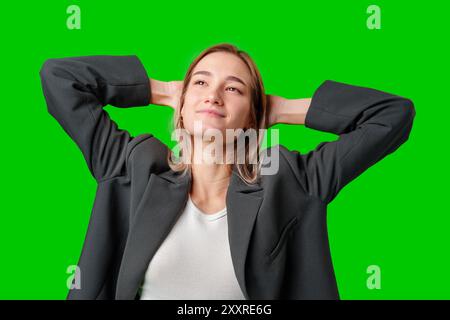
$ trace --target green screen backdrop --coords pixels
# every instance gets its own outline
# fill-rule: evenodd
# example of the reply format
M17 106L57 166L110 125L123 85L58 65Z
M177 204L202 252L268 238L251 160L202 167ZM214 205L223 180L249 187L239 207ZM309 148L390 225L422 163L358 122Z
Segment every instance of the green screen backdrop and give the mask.
M332 256L341 299L450 299L450 212L448 202L448 133L450 111L448 99L449 83L448 14L450 7L445 1L416 2L375 0L371 1L226 1L208 2L186 1L65 1L6 2L2 5L0 23L2 36L1 65L2 163L0 242L0 299L66 299L67 266L77 264L94 200L96 185L78 148L47 111L38 72L46 59L87 55L137 55L146 67L149 77L161 80L181 80L193 58L207 47L218 43L229 42L248 52L254 59L262 74L267 93L293 98L311 97L317 87L326 79L375 88L410 98L415 103L416 117L409 140L397 150L349 184L328 207L328 230ZM122 109L106 106L111 118L134 135L149 132L170 146L174 145L170 138L170 121L173 113L170 108L152 105L145 108ZM293 125L279 124L281 145L306 153L323 141L336 140L337 136ZM372 265L380 266L381 274L381 289L369 289L366 282L370 275L366 269ZM370 29L367 25L369 5L380 7L381 29ZM80 9L80 29L69 29L67 7L77 5Z

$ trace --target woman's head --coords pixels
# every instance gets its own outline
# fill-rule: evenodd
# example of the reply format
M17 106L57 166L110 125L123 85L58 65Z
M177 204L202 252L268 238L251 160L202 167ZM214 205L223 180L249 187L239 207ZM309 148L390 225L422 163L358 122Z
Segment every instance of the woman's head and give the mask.
M267 129L267 117L268 111L265 92L261 76L255 64L248 54L229 44L219 44L206 49L192 62L188 69L184 80L179 106L175 111L174 120L175 129L184 129L192 138L194 134L203 134L206 129L216 129L221 131L225 140L227 129L254 129L258 135L257 155L259 153L260 137L258 129ZM252 164L247 162L242 165L235 162L242 179L248 183L255 182L259 172L260 163ZM189 164L174 164L169 156L169 164L175 171L189 171ZM201 132L194 131L194 122L203 124Z

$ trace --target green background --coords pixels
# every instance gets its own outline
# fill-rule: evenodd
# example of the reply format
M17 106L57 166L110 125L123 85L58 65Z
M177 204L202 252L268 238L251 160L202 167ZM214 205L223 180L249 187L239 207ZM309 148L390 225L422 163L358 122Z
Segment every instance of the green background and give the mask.
M417 114L409 140L400 149L369 169L345 188L329 206L328 227L331 250L341 299L450 299L449 216L447 185L449 180L447 130L450 112L448 105L448 19L449 5L443 2L371 1L225 1L209 2L179 1L161 2L145 1L75 1L6 2L0 9L0 24L2 36L1 64L2 164L0 242L0 299L64 299L68 293L66 267L77 263L96 191L96 185L79 150L47 111L38 73L46 58L102 54L115 55L137 54L144 64L150 77L161 80L181 80L193 58L209 45L228 41L249 53L260 68L267 92L291 98L311 97L315 89L326 79L375 88L410 98L415 104ZM106 110L119 125L134 134L149 132L171 146L169 127L172 109L154 105L146 108L119 109L107 105ZM338 136L292 125L276 125L280 131L280 144L306 153L322 141L334 141ZM381 7L381 30L370 30L366 28L367 8L372 3ZM66 8L73 3L81 7L81 30L68 30ZM369 290L366 285L367 267L374 264L381 267L381 290Z

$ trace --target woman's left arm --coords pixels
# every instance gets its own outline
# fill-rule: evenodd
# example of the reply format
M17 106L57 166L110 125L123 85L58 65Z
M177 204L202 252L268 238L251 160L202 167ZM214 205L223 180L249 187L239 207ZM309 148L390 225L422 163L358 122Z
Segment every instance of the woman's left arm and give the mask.
M276 124L280 123L289 124L305 124L305 118L309 108L311 102L311 98L292 99L288 99L283 97L272 95L267 95L268 100L270 107L269 123L269 127Z
M321 131L337 134L339 138L335 141L321 143L313 150L305 154L281 148L282 152L299 181L310 195L320 198L325 203L331 202L343 187L371 166L395 150L408 139L415 115L415 109L411 100L403 97L374 89L326 80L316 91L311 99L300 99L290 100L274 96L268 96L271 112L269 118L269 123L305 124L306 127Z

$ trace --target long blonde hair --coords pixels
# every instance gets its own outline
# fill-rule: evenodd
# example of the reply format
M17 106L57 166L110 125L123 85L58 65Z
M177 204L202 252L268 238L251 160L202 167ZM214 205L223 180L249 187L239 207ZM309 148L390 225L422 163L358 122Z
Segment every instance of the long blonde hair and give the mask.
M237 152L234 153L235 160L233 165L235 165L239 176L246 184L254 184L259 180L262 161L260 154L261 142L264 135L260 133L259 129L267 129L268 125L268 105L261 75L256 65L247 53L230 44L224 43L209 47L196 57L189 67L184 78L182 92L180 98L179 108L176 109L173 119L175 129L185 129L183 123L181 113L184 103L186 92L191 79L193 70L200 60L209 54L216 52L225 52L233 54L241 59L247 66L251 75L250 87L251 95L251 108L249 126L247 129L252 129L256 130L257 136L257 150L251 151L247 144L245 150L245 159L244 163L236 163ZM174 161L174 155L171 150L167 156L168 163L171 169L177 172L182 172L183 175L187 174L191 174L191 164L189 163ZM256 156L257 163L250 163L251 152Z

